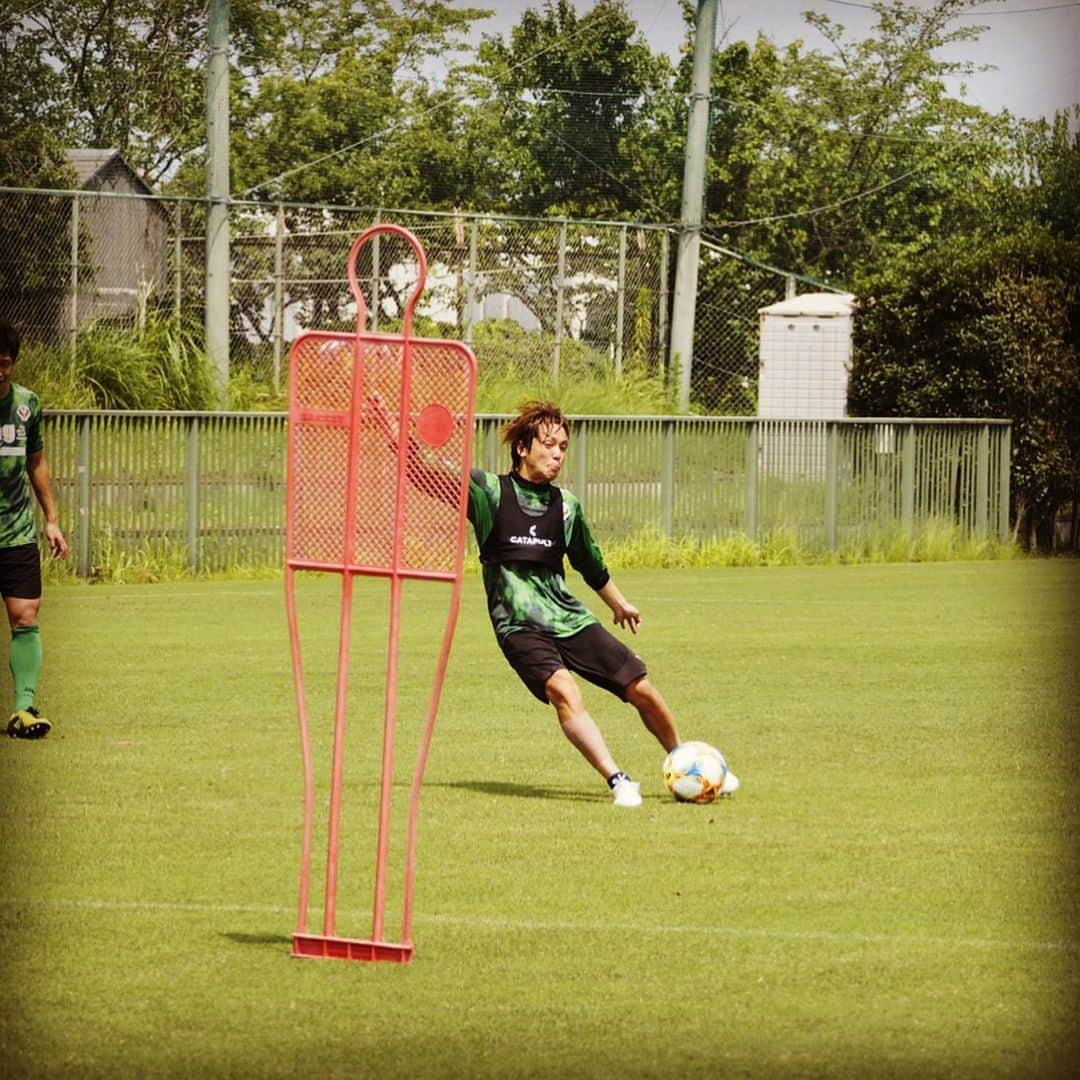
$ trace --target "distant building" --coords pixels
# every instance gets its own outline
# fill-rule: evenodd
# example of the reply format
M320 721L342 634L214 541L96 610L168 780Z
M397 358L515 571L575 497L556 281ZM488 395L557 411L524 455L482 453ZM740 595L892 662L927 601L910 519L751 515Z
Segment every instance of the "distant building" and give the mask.
M82 197L75 199L77 217L78 273L73 277L74 289L69 286L61 317L61 332L70 332L92 322L107 321L131 326L141 315L149 298L164 287L168 273L168 216L162 204L151 198L114 198L110 195L152 196L154 192L124 160L119 151L107 149L70 149L65 153L76 174L78 190L103 193L104 198Z

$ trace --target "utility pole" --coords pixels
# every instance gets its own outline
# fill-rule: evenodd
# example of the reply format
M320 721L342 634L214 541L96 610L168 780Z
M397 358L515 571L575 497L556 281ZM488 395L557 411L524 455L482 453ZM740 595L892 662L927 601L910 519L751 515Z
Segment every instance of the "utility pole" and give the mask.
M698 0L695 22L695 38L687 142L685 151L680 230L677 243L675 284L668 369L678 373L678 408L683 414L689 411L694 331L708 133L712 66L719 0Z
M216 388L219 406L226 407L228 402L230 302L229 170L230 113L229 108L229 40L230 0L208 0L209 58L207 72L207 153L206 184L207 204L205 250L205 346Z

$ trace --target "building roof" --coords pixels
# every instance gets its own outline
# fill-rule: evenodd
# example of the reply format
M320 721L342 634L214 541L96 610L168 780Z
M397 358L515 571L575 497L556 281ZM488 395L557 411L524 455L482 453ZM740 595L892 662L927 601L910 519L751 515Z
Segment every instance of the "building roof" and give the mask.
M759 314L786 316L804 315L818 317L831 317L853 315L857 305L853 294L845 293L829 293L820 292L802 294L759 309Z
M115 165L128 174L134 187L146 194L153 194L152 190L138 174L127 164L119 150L115 149L67 149L64 153L75 171L79 188L83 189L93 186L94 181L105 174L107 170Z

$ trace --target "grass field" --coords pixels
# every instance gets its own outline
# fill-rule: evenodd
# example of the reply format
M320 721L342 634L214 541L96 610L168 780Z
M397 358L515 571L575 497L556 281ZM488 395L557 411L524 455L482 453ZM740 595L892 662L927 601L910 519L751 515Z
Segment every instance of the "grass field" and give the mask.
M44 743L0 743L0 779L4 788L0 1044L4 1077L1046 1077L1070 1074L1079 1049L1080 963L1077 604L1080 562L1019 560L1011 562L622 572L618 581L646 618L636 644L679 717L683 735L719 744L744 782L736 798L707 808L675 804L662 791L659 750L626 707L593 691L588 700L622 766L643 781L644 808L616 811L599 782L559 735L551 715L518 685L492 641L478 578L470 577L423 793L414 933L417 953L411 966L292 959L302 805L300 759L280 581L50 588L43 611L46 669L40 703L57 726ZM359 583L338 933L368 937L375 792L373 757L381 694L383 582ZM302 581L302 625L313 714L329 719L338 603L335 581ZM428 675L426 635L441 624L446 587L423 585L407 604L401 733L406 744Z

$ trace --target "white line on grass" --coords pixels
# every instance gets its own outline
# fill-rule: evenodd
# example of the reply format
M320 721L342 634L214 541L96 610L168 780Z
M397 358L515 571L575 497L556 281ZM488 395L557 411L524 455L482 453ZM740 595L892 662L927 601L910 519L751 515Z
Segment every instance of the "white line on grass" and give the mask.
M891 944L940 947L955 946L977 949L1024 949L1037 951L1080 952L1080 943L1067 941L1009 941L997 939L928 937L924 936L847 933L824 931L789 931L739 927L664 925L645 925L626 923L531 920L513 920L504 918L414 913L417 922L456 925L477 929L540 932L598 932L609 931L639 934L689 934L737 938L872 944ZM79 899L26 899L0 898L0 906L26 908L46 906L56 908L111 911L295 914L295 908L259 903L227 904L193 901L187 902ZM371 912L338 912L344 917L362 919Z

